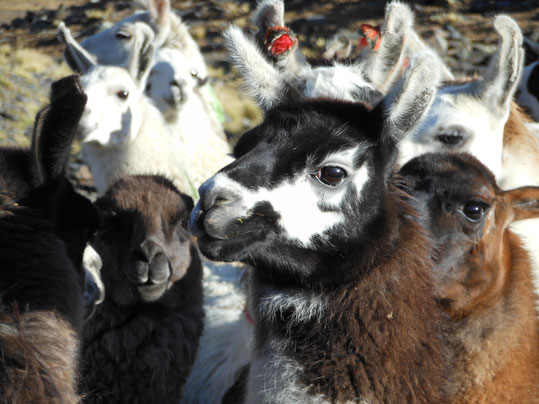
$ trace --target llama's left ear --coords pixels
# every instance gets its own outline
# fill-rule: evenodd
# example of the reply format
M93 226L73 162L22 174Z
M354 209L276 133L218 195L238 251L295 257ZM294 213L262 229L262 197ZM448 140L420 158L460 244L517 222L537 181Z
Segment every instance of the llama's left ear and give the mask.
M36 186L64 175L68 164L72 144L79 121L86 105L87 97L82 90L77 76L73 75L62 79L52 84L51 99L50 105L39 112L36 118L32 141L32 151L34 162Z
M263 0L258 4L253 17L253 22L258 27L260 35L264 36L268 28L278 26L285 26L284 15L284 2L281 0Z
M436 56L429 52L418 56L412 60L403 78L400 82L386 98L382 102L377 108L384 108L386 117L382 133L382 136L391 136L397 143L407 135L415 130L421 123L427 114L434 99L440 79L440 75L439 71L436 67Z
M145 83L151 69L155 56L155 46L153 42L154 38L153 33L149 27L146 29L141 26L140 29L135 29L135 35L128 63L128 70L139 88L139 90L143 91L145 87Z
M63 42L66 46L64 53L65 58L68 64L73 71L85 74L91 67L96 65L95 58L86 51L73 37L69 29L65 26L64 22L61 22L58 27L58 36L61 42Z
M509 112L509 106L520 79L524 59L523 40L522 34L516 22L506 15L498 15L494 21L494 26L499 36L499 40L498 51L491 61L483 81L482 95L489 105L497 111Z
M247 90L263 110L268 110L279 103L296 100L301 98L300 93L288 83L284 74L280 74L278 70L262 55L257 45L251 40L247 38L240 28L231 26L224 33L225 42L228 49L232 64L238 69L245 83Z
M528 186L506 191L503 193L509 201L513 209L514 217L514 221L537 218L539 218L539 187Z

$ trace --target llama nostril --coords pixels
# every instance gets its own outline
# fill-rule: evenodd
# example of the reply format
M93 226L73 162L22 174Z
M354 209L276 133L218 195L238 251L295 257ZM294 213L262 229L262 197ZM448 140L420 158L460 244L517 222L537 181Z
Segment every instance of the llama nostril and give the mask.
M127 276L130 281L137 284L145 284L148 280L149 267L148 263L143 261L137 260L132 265L127 272Z
M170 275L170 268L168 259L165 254L160 253L155 256L152 260L149 266L150 269L149 274L149 279L152 283L157 284L164 282L168 280Z

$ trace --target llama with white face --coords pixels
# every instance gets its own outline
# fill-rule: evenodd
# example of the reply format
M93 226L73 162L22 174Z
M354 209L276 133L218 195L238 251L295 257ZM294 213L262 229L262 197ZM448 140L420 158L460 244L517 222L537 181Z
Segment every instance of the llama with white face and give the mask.
M415 212L402 199L390 179L399 141L416 128L430 106L438 79L437 70L432 68L433 59L427 56L411 66L399 88L372 110L362 104L322 100L303 100L279 90L281 83L275 82L271 93L280 95L270 103L278 106L269 110L263 123L243 136L235 148L236 160L202 185L199 190L200 200L191 215L190 224L203 254L217 260L239 260L253 265L249 275L250 294L256 331L251 364L223 402L267 403L310 402L397 402L413 396L420 402L443 402L443 376L446 371L441 341L433 336L439 335L443 321L433 297L429 245L423 231L411 217Z
M522 68L523 54L522 35L515 21L506 16L497 16L494 22L494 26L499 36L499 48L492 60L484 78L479 80L456 81L447 83L440 88L427 119L420 129L412 136L404 140L400 148L399 162L401 165L415 156L429 152L468 152L475 156L495 174L503 187L505 179L510 173L511 167L504 168L502 152L505 125L509 117L512 98L518 84Z
M256 38L258 45L247 38L239 28L233 27L228 29L225 34L225 39L231 55L233 65L238 68L251 94L262 103L263 107L271 107L275 96L270 90L282 91L282 89L273 85L274 81L285 82L296 91L309 98L326 97L351 101L361 101L374 104L385 95L400 76L404 58L405 38L410 31L413 24L413 15L408 7L399 3L390 3L386 9L384 31L380 45L380 49L365 61L350 65L335 64L329 67L312 67L306 63L298 63L293 48L286 52L276 53L268 39L275 39L272 35L273 25L282 24L284 20L284 6L282 1L264 1L257 10L256 18L260 31ZM261 42L263 36L266 32L270 35ZM294 36L289 31L287 35Z

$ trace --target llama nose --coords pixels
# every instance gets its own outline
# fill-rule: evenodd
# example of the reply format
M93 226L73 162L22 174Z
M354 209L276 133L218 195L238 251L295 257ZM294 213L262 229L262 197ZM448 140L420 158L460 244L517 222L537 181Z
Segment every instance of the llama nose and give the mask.
M141 243L139 251L140 252L140 256L146 263L150 264L158 254L162 254L164 251L160 244L151 239L147 239Z

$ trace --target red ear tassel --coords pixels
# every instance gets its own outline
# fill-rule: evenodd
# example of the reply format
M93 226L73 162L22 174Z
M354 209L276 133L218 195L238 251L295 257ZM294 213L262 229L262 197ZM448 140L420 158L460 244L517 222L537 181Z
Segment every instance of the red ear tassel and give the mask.
M286 27L276 26L268 29L265 35L264 47L270 56L275 57L283 55L293 51L297 47L298 41L295 33Z
M381 32L380 34L381 26L372 26L368 24L362 24L360 27L360 33L364 35L359 42L359 47L362 48L369 46L373 49L376 50L379 48L381 39Z

